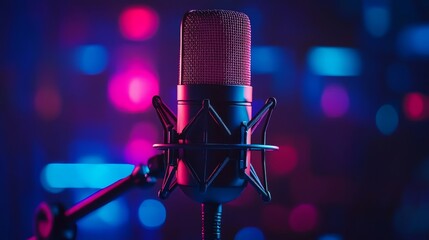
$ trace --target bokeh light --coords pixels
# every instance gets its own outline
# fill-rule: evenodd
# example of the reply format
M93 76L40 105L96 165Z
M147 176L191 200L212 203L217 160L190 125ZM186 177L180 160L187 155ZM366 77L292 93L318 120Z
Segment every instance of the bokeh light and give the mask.
M321 106L324 113L327 117L334 118L340 117L346 114L348 110L349 106L349 96L346 90L343 86L337 85L328 85L323 91L321 99Z
M143 201L139 207L138 212L139 219L142 225L147 228L151 229L153 228L157 228L164 224L164 223L166 219L166 210L164 206L160 201L153 199L148 199Z
M341 235L337 234L325 234L321 236L317 239L320 240L342 240L343 238L342 239Z
M119 236L114 232L125 226L130 220L130 211L129 207L125 198L120 197L109 202L97 209L92 212L76 222L78 226L78 232L84 231L87 232L112 231L117 239ZM82 200L87 198L95 192L85 189L79 189L73 191L73 196L76 202L82 201Z
M42 172L45 183L48 187L48 192L50 188L103 188L130 174L135 166L128 164L77 164L52 163L45 166Z
M409 119L414 120L420 120L424 117L425 103L424 97L421 93L413 92L414 93L409 93L404 97L403 104L403 109L405 114Z
M123 10L119 17L119 28L122 35L126 38L130 40L139 41L148 39L154 36L158 29L159 24L159 20L158 13L154 10L147 6L139 5L137 6L131 6Z
M44 167L41 172L40 175L39 180L40 178L40 182L43 188L44 189L48 192L53 193L59 193L63 191L65 189L57 187L52 187L50 181L47 177L46 167Z
M104 206L97 211L97 214L102 221L111 226L123 225L129 221L129 210L127 202L122 198L121 198L114 200Z
M351 48L341 47L314 47L310 49L307 58L307 60L310 68L315 74L325 76L355 76L360 74L361 70L361 62L360 57L357 50Z
M62 102L60 94L58 88L51 85L41 85L36 91L34 100L34 104L35 110L39 117L44 120L54 120L60 115L62 106Z
M378 129L382 134L386 135L390 135L396 130L399 121L397 112L394 107L388 104L381 106L378 110L376 114L376 125Z
M367 30L372 36L376 37L380 37L384 35L385 35L389 28L390 24L390 13L389 9L385 6L379 5L381 6L366 6L364 9L363 16L364 20L364 24Z
M427 25L423 25L411 26L407 27L399 34L398 47L399 52L406 56L429 56L429 41L426 40L429 39L429 25L425 24Z
M103 46L96 44L90 45L84 45L77 48L75 56L75 63L79 71L85 74L91 75L95 75L101 73L106 69L108 61L108 55L107 50Z
M298 161L298 154L297 149L293 146L289 144L284 144L286 145L281 145L279 146L280 150L272 153L270 153L269 158L267 165L269 170L270 175L279 177L283 177L293 171L297 165Z
M125 149L124 155L127 162L135 165L142 164L147 164L148 159L158 153L156 149L153 148L153 142L146 140L148 139L138 138L134 138L129 141L126 146Z
M251 61L252 63L251 67L252 72L257 73L274 73L281 70L286 67L288 67L283 64L285 56L281 48L277 47L269 46L256 46L252 48L251 57L252 57Z
M234 240L264 240L265 238L263 233L262 230L256 227L244 227L238 231L234 238Z
M157 78L154 73L146 70L133 68L133 69L114 75L111 79L108 86L108 93L110 100L117 109L121 111L133 113L142 112L148 109L151 105L153 96L159 94L159 83Z
M317 228L318 222L318 211L314 205L308 204L300 204L291 210L288 221L290 227L293 231L298 232L306 232L314 230L316 226Z

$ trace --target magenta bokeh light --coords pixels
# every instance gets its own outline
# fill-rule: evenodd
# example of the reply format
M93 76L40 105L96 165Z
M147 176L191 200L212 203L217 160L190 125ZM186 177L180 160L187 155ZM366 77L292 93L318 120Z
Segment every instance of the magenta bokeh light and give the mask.
M274 176L282 177L283 176L290 173L294 170L297 165L298 159L298 154L297 149L293 146L289 144L287 144L279 146L280 150L276 151L271 154L270 155L268 163L269 172Z
M403 106L405 115L411 120L421 120L424 116L425 103L425 99L423 95L419 93L415 92L414 93L410 93L405 96L403 102Z
M142 69L133 68L132 70L125 71L113 76L109 83L108 90L108 94L111 101L116 108L121 111L133 113L146 111L151 105L153 95L158 95L159 91L159 84L156 76L152 72Z
M134 138L129 141L125 148L125 153L124 151L125 158L128 163L137 165L140 164L144 164L146 165L149 158L157 154L158 152L152 147L153 143L145 139L139 138Z
M151 8L147 6L132 6L125 9L121 14L119 18L119 28L122 35L126 38L130 40L139 41L148 39L154 36L158 29L159 23L159 18L157 12Z
M340 117L346 114L349 108L349 97L347 91L342 86L338 85L328 85L324 90L322 94L321 101L321 106L324 113L327 117L334 118Z
M318 212L315 206L310 204L300 204L291 210L288 221L291 229L296 232L304 232L311 231L317 226L318 222Z

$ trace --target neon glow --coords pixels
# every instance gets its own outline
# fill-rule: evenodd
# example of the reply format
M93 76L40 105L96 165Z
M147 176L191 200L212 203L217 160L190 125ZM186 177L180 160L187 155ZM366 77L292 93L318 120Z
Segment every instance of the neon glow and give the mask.
M313 47L309 52L307 58L309 66L313 73L317 75L328 76L356 76L360 74L361 70L361 62L360 57L357 50L351 48L339 47Z
M119 27L120 31L124 37L130 40L139 41L146 40L154 36L158 30L159 24L159 20L158 13L150 7L141 5L139 6L134 6L126 8L121 14L119 18Z
M349 97L347 92L342 86L338 85L330 85L325 88L322 94L321 101L321 106L324 113L327 117L334 118L340 117L346 114L348 110L349 106Z
M420 120L424 118L425 100L423 95L419 93L409 93L404 97L403 104L404 112L407 117L411 120Z
M140 164L147 164L148 159L158 153L157 150L152 147L153 146L153 142L151 142L145 139L141 138L134 138L136 139L131 139L126 146L124 155L127 162L135 165Z
M429 25L421 25L419 26L415 26L409 27L404 30L400 33L399 40L398 48L401 53L405 55L412 56L429 56Z
M130 164L75 164L57 163L53 163L45 166L42 172L45 183L50 188L103 188L130 174L134 168L134 166Z
M263 233L262 230L256 227L247 227L240 229L237 233L234 238L234 240L264 240L265 238Z
M108 94L111 101L116 108L121 111L133 113L142 112L148 109L151 105L153 96L159 94L159 85L157 77L152 73L148 71L135 69L120 73L112 77L108 86Z
M386 135L390 135L397 129L398 123L398 116L397 112L393 106L387 104L380 107L376 114L376 125L378 129L382 134Z
M318 224L318 211L314 205L308 204L300 204L291 210L288 221L290 227L293 231L298 232L305 232L312 231Z
M150 229L155 228L157 228L164 224L164 223L166 219L166 210L164 206L160 201L153 199L147 199L142 202L138 210L139 218L139 219L143 226Z
M107 51L102 45L86 45L79 47L76 51L75 61L77 67L82 73L90 75L95 75L103 72L106 68L108 61L108 56Z
M376 37L380 37L384 35L385 35L389 28L390 24L390 11L384 6L369 6L364 8L364 12L363 16L364 20L364 24L367 30L372 36Z
M34 106L36 111L40 118L47 120L54 120L60 115L62 106L62 102L61 97L59 91L56 87L47 85L45 86L41 86L36 90L36 94L34 100Z

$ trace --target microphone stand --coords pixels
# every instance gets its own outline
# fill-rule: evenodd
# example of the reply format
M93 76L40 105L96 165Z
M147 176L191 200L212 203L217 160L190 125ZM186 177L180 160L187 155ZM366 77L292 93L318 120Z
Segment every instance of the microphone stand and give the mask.
M242 159L245 159L247 151L261 151L262 177L262 182L251 162L248 166L243 160L240 168L241 177L251 184L261 196L263 201L268 202L271 200L271 195L268 189L267 173L266 168L266 151L273 150L277 150L278 146L267 145L267 129L273 110L276 105L276 98L269 98L264 105L249 122L242 122L240 129L241 142L236 144L230 144L208 143L206 138L202 143L193 144L189 143L184 144L179 141L186 142L186 132L200 120L202 115L210 113L213 120L218 124L223 127L225 131L230 133L229 129L210 103L209 99L203 100L202 107L180 134L176 131L177 122L177 118L174 114L163 102L159 96L154 96L152 100L153 105L164 129L164 143L152 145L156 148L164 151L166 163L166 169L162 184L158 194L161 199L166 199L169 195L178 185L177 179L178 159L178 155L186 149L199 149L204 151L210 149L241 150ZM202 236L202 240L221 240L221 226L222 204L218 202L201 202ZM208 178L200 179L192 166L182 159L184 163L194 179L198 179L201 191L204 192L212 183L222 170L229 160L229 158L225 158L212 172ZM246 136L247 132L253 133L260 123L263 123L261 139L261 144L250 144L249 140ZM249 167L249 172L244 171ZM265 118L265 122L261 121Z
M220 203L211 202L209 203L202 203L201 206L201 211L202 229L201 234L202 232L202 240L220 240L221 238L221 226L222 208L222 204Z
M29 238L28 240L71 240L75 239L77 230L75 222L90 213L110 202L126 191L135 186L144 187L149 187L154 186L156 182L156 177L163 176L163 165L164 157L162 153L149 159L148 166L142 165L137 165L129 176L119 180L105 188L98 191L70 208L66 210L61 204L56 204L50 205L43 201L37 208L35 216L35 235Z

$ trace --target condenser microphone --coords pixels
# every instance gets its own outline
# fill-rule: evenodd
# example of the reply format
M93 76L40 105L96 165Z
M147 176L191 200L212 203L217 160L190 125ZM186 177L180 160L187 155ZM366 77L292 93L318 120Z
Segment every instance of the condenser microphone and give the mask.
M252 89L250 76L251 30L249 18L245 13L226 10L193 10L186 13L182 20L181 29L179 82L177 88L177 118L158 96L153 97L153 103L164 128L164 143L153 146L164 151L167 167L159 196L164 199L177 186L192 200L202 203L202 218L203 222L202 233L203 239L220 239L221 204L237 198L248 183L254 186L265 201L269 201L271 197L267 185L265 158L265 151L278 149L278 147L266 144L266 129L276 102L274 98L269 98L263 108L252 118ZM263 181L260 180L250 161L251 151L262 152L262 163ZM261 144L251 144L251 134L263 119L266 119L263 129Z
M201 11L190 11L184 15L181 28L181 53L178 95L177 131L184 134L184 144L206 144L210 143L227 144L242 143L240 129L242 122L248 122L251 116L252 108L252 90L250 76L251 31L249 18L244 13L221 10L205 10ZM186 149L181 157L184 161L179 162L178 169L177 182L184 193L198 202L216 202L221 203L230 201L238 196L246 184L245 179L240 176L239 164L247 164L249 156L241 156L241 150L221 149ZM217 111L217 116L209 111L211 107ZM198 115L201 108L207 108L206 112ZM196 121L191 127L187 127L192 121ZM222 117L223 122L219 121L218 116ZM244 137L249 138L250 131ZM240 163L239 159L245 161ZM214 171L221 168L219 172Z

